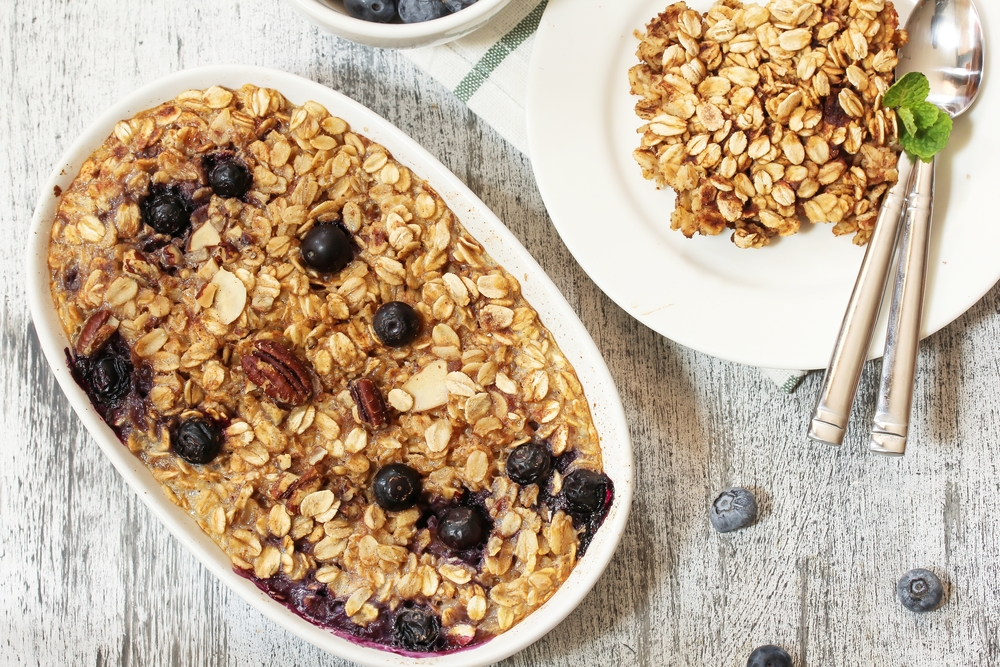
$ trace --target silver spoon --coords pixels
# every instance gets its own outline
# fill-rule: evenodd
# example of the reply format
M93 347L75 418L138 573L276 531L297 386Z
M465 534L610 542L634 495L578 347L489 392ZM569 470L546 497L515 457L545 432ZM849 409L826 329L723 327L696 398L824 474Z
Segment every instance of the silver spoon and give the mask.
M929 163L917 162L911 179L913 189L907 198L897 272L892 296L880 386L871 436L870 449L877 453L900 456L905 452L911 408L927 265L935 174L934 160ZM920 0L907 23L909 42L901 51L896 73L897 78L914 71L924 73L930 81L930 101L955 118L965 112L973 103L981 87L985 55L985 43L979 15L972 0Z

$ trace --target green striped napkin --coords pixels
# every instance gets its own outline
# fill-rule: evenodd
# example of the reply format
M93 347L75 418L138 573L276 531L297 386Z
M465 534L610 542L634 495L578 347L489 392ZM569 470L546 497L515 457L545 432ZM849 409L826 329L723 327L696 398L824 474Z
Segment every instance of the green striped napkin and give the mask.
M475 113L524 154L528 154L525 112L526 83L533 40L548 0L514 0L482 28L459 40L444 45L401 52L403 56L448 88ZM806 371L792 371L761 369L762 373L786 392L793 392L805 375Z

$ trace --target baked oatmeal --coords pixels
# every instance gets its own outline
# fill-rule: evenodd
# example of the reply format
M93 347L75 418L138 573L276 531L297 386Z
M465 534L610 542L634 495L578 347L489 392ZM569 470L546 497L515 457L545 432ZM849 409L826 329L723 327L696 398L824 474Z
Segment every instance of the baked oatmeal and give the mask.
M897 180L896 113L881 106L882 96L893 82L898 49L907 39L892 3L885 0L774 0L764 5L722 0L702 15L682 2L674 3L639 32L638 64L628 71L632 94L642 97L634 109L643 122L641 145L633 154L645 177L677 192L671 227L690 238L695 234L714 235L733 228L732 241L741 248L762 247L775 237L796 234L802 222L832 222L834 235L853 234L854 244L864 245L870 237L883 196Z
M48 259L52 297L73 349L67 351L69 366L102 417L159 481L169 499L189 513L230 557L235 569L304 618L348 637L400 652L441 652L475 644L506 631L548 600L572 571L610 507L614 485L603 472L599 441L580 382L551 335L521 294L518 281L490 258L434 190L388 152L312 101L296 107L274 90L247 85L234 92L220 87L184 92L174 100L120 122L62 196L52 228Z

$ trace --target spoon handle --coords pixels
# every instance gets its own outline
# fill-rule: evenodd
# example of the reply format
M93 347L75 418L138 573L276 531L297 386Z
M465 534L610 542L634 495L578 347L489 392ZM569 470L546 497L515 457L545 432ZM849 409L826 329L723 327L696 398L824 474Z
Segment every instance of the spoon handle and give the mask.
M898 182L885 196L854 287L824 380L816 407L813 412L808 435L809 439L834 445L842 443L860 378L882 302L897 236L900 219L913 170L909 157L904 152L898 161Z
M913 189L907 200L898 266L892 297L879 392L869 448L874 452L901 457L905 453L913 393L928 256L935 175L934 162L926 163L921 161L916 164Z

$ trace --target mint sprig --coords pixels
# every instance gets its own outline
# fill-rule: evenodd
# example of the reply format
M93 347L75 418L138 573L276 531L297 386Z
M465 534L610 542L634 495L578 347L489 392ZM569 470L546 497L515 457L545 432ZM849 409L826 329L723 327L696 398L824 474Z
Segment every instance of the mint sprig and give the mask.
M883 97L883 105L887 108L895 110L900 123L899 132L900 143L908 154L927 163L946 146L952 129L952 119L948 114L926 100L930 92L930 85L926 76L918 72L912 72L905 75L886 91Z

